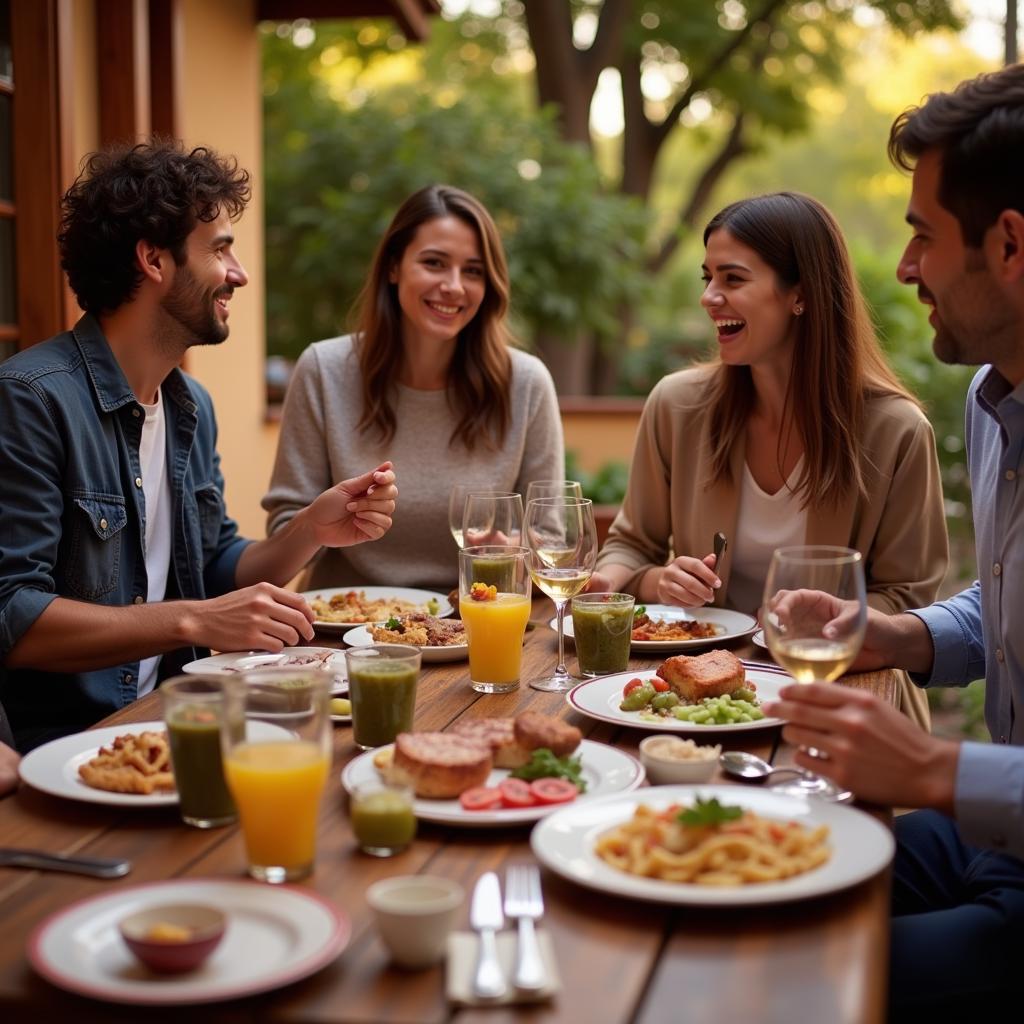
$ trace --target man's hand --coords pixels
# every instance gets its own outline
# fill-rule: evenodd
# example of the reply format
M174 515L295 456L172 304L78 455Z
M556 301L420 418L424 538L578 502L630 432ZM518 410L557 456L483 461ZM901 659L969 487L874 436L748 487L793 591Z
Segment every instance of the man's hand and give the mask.
M713 553L700 558L689 556L679 556L663 568L652 570L645 578L645 583L649 583L651 576L655 577L657 601L664 604L688 607L698 607L712 602L715 597L715 590L721 586L721 581L715 572L716 558Z
M258 583L216 598L187 602L188 612L184 622L185 642L222 651L257 650L279 652L285 647L312 640L314 635L312 610L302 596L268 583Z
M826 776L862 799L884 805L935 809L952 816L959 744L931 736L889 704L871 694L837 684L808 684L783 687L779 700L763 704L766 713L788 721L782 736L793 744L814 748L825 756L816 758L803 749L794 756L797 765Z
M17 787L19 778L18 773L18 768L20 757L17 752L0 741L0 797L12 792Z
M867 671L888 667L899 668L918 673L929 673L935 656L931 636L922 619L908 613L889 615L868 607L865 636L860 652L851 667L851 671ZM837 638L847 635L859 614L859 604L855 601L843 601L820 591L807 590L787 591L778 591L769 602L767 611L785 624L794 622L817 623L825 637Z
M303 518L316 545L329 547L345 547L380 538L390 529L398 491L391 462L385 462L375 469L355 478L344 481L325 491L304 510Z

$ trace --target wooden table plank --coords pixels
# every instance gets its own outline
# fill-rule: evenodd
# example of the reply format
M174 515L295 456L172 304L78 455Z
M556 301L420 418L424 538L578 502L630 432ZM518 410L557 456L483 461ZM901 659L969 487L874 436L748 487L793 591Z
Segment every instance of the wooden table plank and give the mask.
M307 885L338 904L352 918L353 940L340 958L313 977L274 993L187 1011L196 1020L355 1024L473 1024L478 1021L610 1022L715 1021L741 1015L752 1021L807 1019L864 1022L880 1020L884 1001L888 919L888 878L882 875L845 894L777 908L716 911L654 906L592 892L544 872L547 912L544 923L554 939L564 991L552 1003L528 1008L453 1009L445 1001L442 968L413 972L391 967L365 902L365 890L375 879L421 871L458 879L469 893L481 873L531 859L527 829L457 829L423 823L414 845L398 857L382 860L361 855L353 837L339 777L342 766L358 753L348 726L335 728L332 774L319 819L317 869ZM0 842L131 858L136 866L126 882L107 882L13 870L0 870L0 1015L5 1023L48 1016L79 1021L137 1021L138 1008L118 1008L65 994L34 976L23 954L27 935L44 916L76 900L120 885L174 877L241 877L246 860L238 828L203 831L182 827L173 808L135 812L56 799L25 788L0 804ZM563 696L523 688L509 695L483 696L469 688L466 662L424 666L417 702L417 729L444 729L460 718L512 714L529 708L566 717L590 738L634 752L645 732L585 718L568 707ZM524 679L544 675L554 666L555 634L543 627L528 635L524 653ZM724 736L723 746L769 755L776 729ZM160 717L157 694L124 709L105 724L138 722ZM849 680L884 695L884 679ZM767 653L747 645L733 645L738 654L767 659ZM147 1020L171 1019L182 1011L145 1010ZM655 667L660 661L635 659L631 669ZM538 601L533 618L546 620L544 601ZM792 754L784 745L777 760L783 764ZM468 902L459 925L468 928Z

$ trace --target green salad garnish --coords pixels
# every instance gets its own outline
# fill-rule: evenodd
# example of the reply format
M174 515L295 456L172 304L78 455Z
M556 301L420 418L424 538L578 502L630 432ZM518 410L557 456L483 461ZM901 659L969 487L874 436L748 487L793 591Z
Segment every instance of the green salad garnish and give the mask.
M582 776L581 756L567 756L562 758L556 757L549 748L538 748L532 752L531 759L528 763L511 771L511 777L530 781L543 778L564 778L576 785L581 793L586 791L586 783Z
M736 806L720 804L717 798L706 800L698 797L693 806L680 812L677 820L686 827L702 827L719 825L729 821L739 819L744 813L743 808Z

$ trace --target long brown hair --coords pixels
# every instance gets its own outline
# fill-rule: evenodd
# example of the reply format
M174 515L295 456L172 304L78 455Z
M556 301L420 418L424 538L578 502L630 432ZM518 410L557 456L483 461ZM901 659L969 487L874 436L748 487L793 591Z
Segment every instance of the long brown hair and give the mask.
M705 246L712 232L722 229L755 252L773 269L782 288L789 289L800 283L804 312L797 320L797 333L786 399L792 425L804 444L804 465L794 492L802 496L802 506L836 504L853 493L865 492L861 460L861 434L867 397L878 395L900 396L917 403L892 372L881 350L839 226L824 205L801 193L778 192L735 202L714 215L703 233ZM710 409L713 478L729 478L730 452L744 430L756 398L750 367L715 363L705 400ZM780 468L786 439L785 431L778 442Z
M461 440L470 451L479 439L491 448L501 446L509 425L511 362L508 347L512 339L504 321L509 307L510 285L506 259L497 227L485 207L470 194L447 185L430 185L409 196L395 214L376 251L369 273L354 308L356 348L362 379L362 413L358 429L377 428L385 444L393 439L397 424L392 401L403 358L402 317L396 286L389 278L421 224L451 215L458 218L475 231L482 253L486 286L482 304L471 322L459 333L448 374L447 399L457 419L449 444Z

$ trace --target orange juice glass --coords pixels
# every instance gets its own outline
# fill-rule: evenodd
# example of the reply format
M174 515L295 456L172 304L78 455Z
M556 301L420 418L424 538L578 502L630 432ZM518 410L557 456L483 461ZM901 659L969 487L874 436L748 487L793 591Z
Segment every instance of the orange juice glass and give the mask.
M331 762L330 721L327 707L334 674L325 671L284 669L243 675L226 683L225 713L229 728L222 731L225 777L237 808L246 846L249 875L260 880L275 883L295 880L309 875L313 870L319 808Z
M523 638L531 610L530 579L527 564L528 549L513 546L483 545L463 549L460 553L460 614L465 624L469 654L471 685L477 691L487 693L505 692L519 688Z

